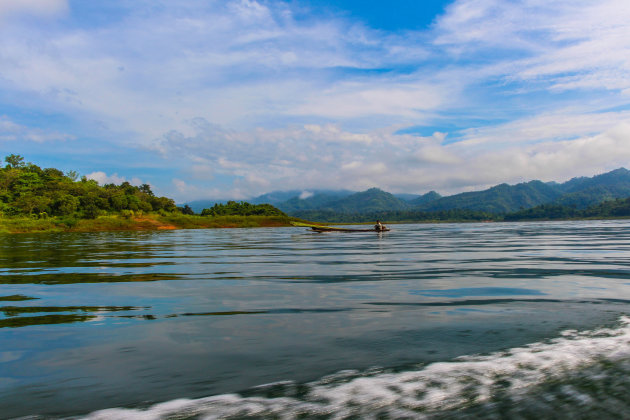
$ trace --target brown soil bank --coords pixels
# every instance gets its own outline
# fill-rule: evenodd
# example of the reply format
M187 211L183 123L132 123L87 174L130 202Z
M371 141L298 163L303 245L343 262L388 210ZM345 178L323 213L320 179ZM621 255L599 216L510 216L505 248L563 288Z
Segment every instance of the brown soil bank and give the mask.
M64 232L88 232L121 231L165 230L182 229L229 228L278 227L291 226L290 222L295 219L282 216L204 216L176 214L168 215L147 214L133 217L126 217L119 215L100 216L94 219L54 218L35 219L26 217L0 217L0 233Z

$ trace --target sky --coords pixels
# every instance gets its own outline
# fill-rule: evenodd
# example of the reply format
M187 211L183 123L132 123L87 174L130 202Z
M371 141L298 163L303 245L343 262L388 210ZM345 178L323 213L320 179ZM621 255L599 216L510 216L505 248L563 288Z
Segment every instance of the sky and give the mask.
M443 195L479 190L504 182L512 184L536 179L562 182L576 176L591 176L630 165L630 0L391 0L387 2L367 0L107 0L0 0L0 158L15 153L40 166L72 170L103 183L149 183L156 194L173 198L179 203L199 199L243 199L278 190L350 189L358 192L375 186L389 192L423 194L433 189Z

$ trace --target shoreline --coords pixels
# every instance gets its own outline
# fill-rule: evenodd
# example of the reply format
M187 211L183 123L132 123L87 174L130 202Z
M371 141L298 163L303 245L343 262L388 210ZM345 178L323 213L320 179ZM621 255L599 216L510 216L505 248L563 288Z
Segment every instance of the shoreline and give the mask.
M298 218L287 216L226 216L174 215L145 214L132 217L127 217L120 215L110 215L100 216L94 219L79 219L55 217L36 219L25 217L0 217L0 234L60 233L65 232L87 233L127 231L146 231L192 229L219 229L240 228L293 227L317 225L369 225L373 222L335 222L327 223L306 221ZM432 220L410 221L396 221L384 222L389 225L406 224L487 223L549 222L560 221L619 220L626 220L630 217L611 217L548 219L494 220Z
M172 230L187 229L243 228L270 227L291 227L291 222L299 219L282 216L224 216L174 215L145 214L132 217L126 217L119 215L112 215L100 216L94 219L81 219L54 217L36 219L25 217L8 217L0 218L0 234L54 233L67 232L78 232L82 233L93 232L138 231Z

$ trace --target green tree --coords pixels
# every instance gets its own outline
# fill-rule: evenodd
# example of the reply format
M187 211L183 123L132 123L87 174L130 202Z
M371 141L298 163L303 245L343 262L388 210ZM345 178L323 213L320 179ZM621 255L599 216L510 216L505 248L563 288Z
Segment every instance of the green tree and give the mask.
M67 171L65 175L71 180L74 182L75 180L76 182L78 178L79 180L79 173L73 170L69 170L71 171Z
M5 162L7 162L7 168L22 168L26 165L24 161L24 158L20 155L11 154L11 155L5 157Z
M143 184L138 188L140 192L142 192L149 195L149 196L153 196L153 193L151 189L150 185L145 183L146 184Z
M63 195L54 200L51 206L52 214L62 216L66 215L70 215L77 211L79 207L80 203L79 199L71 195Z

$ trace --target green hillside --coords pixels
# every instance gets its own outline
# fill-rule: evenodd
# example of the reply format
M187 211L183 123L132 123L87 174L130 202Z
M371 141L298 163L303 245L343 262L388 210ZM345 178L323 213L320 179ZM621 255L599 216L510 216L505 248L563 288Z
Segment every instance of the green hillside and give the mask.
M309 210L327 208L334 206L334 203L353 194L353 192L343 190L341 191L327 191L315 192L310 196L305 198L301 198L297 195L283 202L276 204L278 208L288 213L304 210Z
M574 178L560 185L560 187L564 193L572 193L581 191L596 187L608 187L614 189L620 187L624 189L630 185L630 171L624 168L619 168L603 174L596 175L592 177L584 177Z
M607 201L590 206L584 209L579 209L573 206L565 206L557 204L546 204L505 215L503 220L510 221L545 220L572 219L581 219L592 218L597 219L630 217L630 197L623 199L616 199Z
M501 184L483 191L462 193L442 198L420 206L419 209L426 211L437 211L453 209L466 209L476 211L493 213L498 214L516 211L522 208L530 208L541 204L550 202L558 198L562 193L559 189L539 181L531 181L527 183L523 183L511 186L507 184Z
M322 221L368 220L386 211L395 220L425 220L431 218L424 213L432 214L457 210L463 213L456 215L456 220L468 220L471 216L469 212L474 212L474 218L481 220L492 219L508 214L545 205L582 210L606 201L630 197L630 171L622 168L610 172L592 177L584 177L576 178L564 183L533 181L513 185L501 184L482 191L468 192L442 197L437 192L432 191L421 196L401 195L396 196L375 188L363 192L347 195L342 198L335 197L334 192L318 193L303 200L296 195L286 201L277 204L278 208L293 216ZM277 191L268 196L283 197Z
M410 204L415 207L419 207L434 202L443 197L435 191L431 191L427 193L414 199L409 201L409 205Z
M108 184L101 186L96 181L81 177L74 171L66 173L54 168L43 168L31 163L27 163L18 154L5 157L6 167L0 167L0 232L9 233L75 231L82 232L124 230L149 230L191 228L290 226L291 219L279 210L269 204L255 205L244 202L230 202L216 205L204 211L204 215L195 215L189 205L179 209L171 198L155 196L148 184L136 186L124 181L121 185Z
M322 210L331 210L343 213L366 213L382 211L388 211L405 210L411 208L410 204L396 197L390 193L381 190L377 188L372 188L362 192L353 194L345 198L328 203Z
M583 209L602 202L630 196L630 172L624 168L620 168L613 171L590 178L575 178L559 186L564 193L561 197L554 201L555 204Z
M155 196L147 183L136 187L124 181L121 185L107 184L100 187L96 181L81 176L80 180L75 172L64 173L56 168L43 168L31 163L25 163L23 157L16 155L10 155L5 158L7 165L0 169L0 213L6 216L18 216L22 215L43 217L52 216L71 216L90 219L105 214L127 211L160 212L173 212L177 209L173 200L168 198Z

